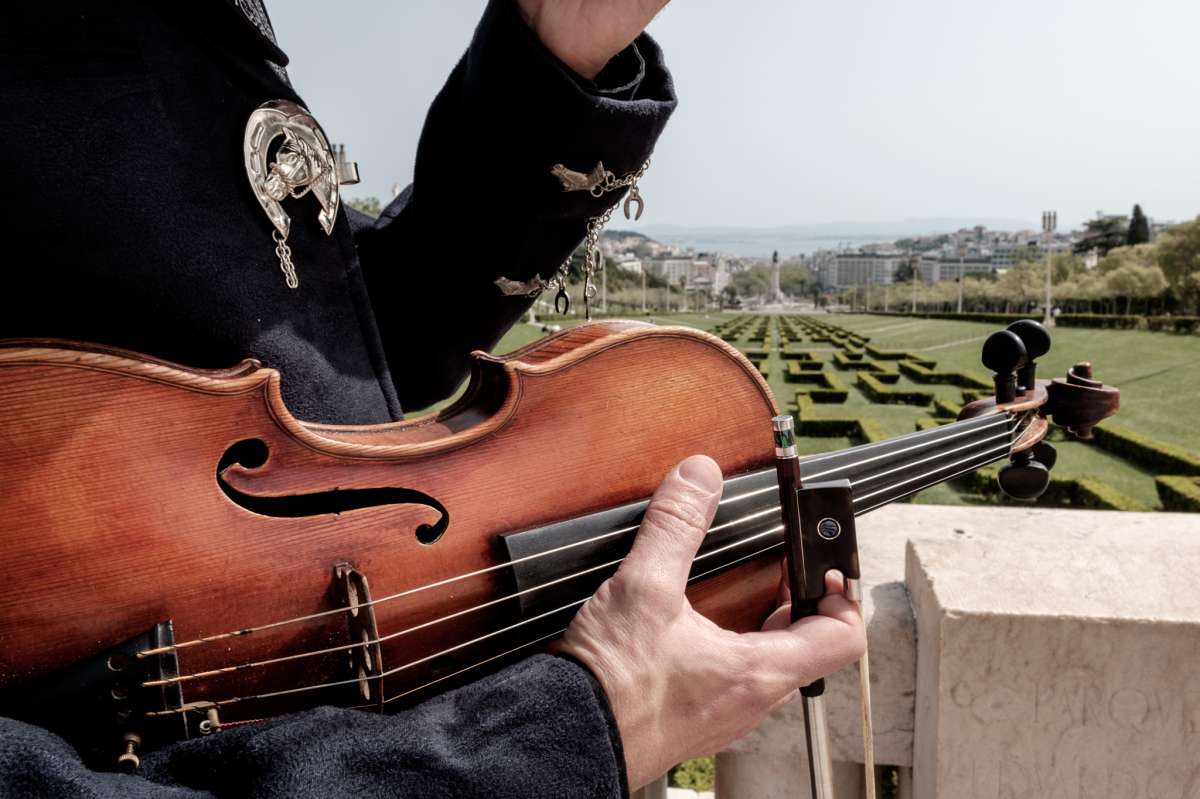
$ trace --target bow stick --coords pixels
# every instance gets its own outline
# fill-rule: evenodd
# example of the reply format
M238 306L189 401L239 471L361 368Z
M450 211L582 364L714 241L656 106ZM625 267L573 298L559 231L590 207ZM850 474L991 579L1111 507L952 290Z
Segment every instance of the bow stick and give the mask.
M861 603L862 598L851 481L843 479L802 485L793 418L789 415L773 417L776 462L784 525L787 572L792 605L792 621L817 614L819 602L825 592L825 575L835 569L843 573L845 598ZM823 697L825 686L823 678L801 688L812 799L834 799L831 756ZM864 749L865 799L875 798L873 745L871 723L868 656L865 651L859 663Z

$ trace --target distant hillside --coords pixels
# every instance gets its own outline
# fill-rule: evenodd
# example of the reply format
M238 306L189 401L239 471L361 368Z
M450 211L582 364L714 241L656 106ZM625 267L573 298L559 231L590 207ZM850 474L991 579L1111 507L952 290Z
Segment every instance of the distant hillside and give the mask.
M650 237L640 232L628 230L610 230L606 229L602 231L602 238L617 239L633 238L646 240L650 240Z
M702 251L713 251L742 256L768 257L776 250L784 257L811 253L820 249L838 249L847 245L852 247L872 243L888 242L913 236L948 233L979 224L994 230L1014 230L1036 228L1038 223L1013 219L929 218L891 221L808 224L768 227L694 227L662 224L645 226L647 233L658 241Z

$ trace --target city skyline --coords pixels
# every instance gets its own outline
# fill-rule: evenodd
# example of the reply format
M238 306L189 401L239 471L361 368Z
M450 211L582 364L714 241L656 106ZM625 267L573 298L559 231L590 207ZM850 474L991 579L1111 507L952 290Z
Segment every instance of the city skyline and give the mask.
M1183 221L1200 213L1199 110L1187 101L1200 90L1200 73L1189 34L1200 24L1200 7L1175 0L1149 0L1136 9L1120 2L1073 0L1049 6L1028 0L979 9L943 0L900 8L875 0L853 7L828 2L720 4L677 0L648 28L663 46L680 95L680 106L662 138L642 187L647 204L643 225L763 227L841 221L859 223L930 217L1023 219L1033 229L1043 208L1056 208L1065 227L1077 226L1097 212L1126 213L1136 201L1155 219ZM347 195L389 198L393 183L407 183L425 110L468 41L484 2L446 3L417 0L401 5L357 4L339 9L336 25L314 1L271 5L280 42L292 58L291 78L333 139L346 142L363 169L364 184ZM618 217L612 224L636 228Z

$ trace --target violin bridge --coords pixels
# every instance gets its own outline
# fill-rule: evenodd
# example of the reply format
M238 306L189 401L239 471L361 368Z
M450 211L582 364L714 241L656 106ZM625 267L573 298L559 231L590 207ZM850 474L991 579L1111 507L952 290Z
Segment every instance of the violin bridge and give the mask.
M347 562L335 564L334 573L345 607L350 608L347 614L349 642L357 645L348 650L347 668L352 679L356 679L359 696L362 703L375 706L382 714L384 705L383 663L375 612L366 576Z

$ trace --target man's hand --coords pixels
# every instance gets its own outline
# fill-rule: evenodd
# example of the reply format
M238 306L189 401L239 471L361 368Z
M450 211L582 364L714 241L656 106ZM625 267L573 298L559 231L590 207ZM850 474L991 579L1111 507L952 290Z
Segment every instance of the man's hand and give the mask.
M827 596L819 603L820 614L789 625L790 609L786 604L770 616L762 632L740 635L720 628L695 611L684 595L689 568L716 510L722 487L721 471L711 459L695 455L679 464L662 482L651 501L630 554L617 571L580 610L564 636L560 650L588 665L606 690L622 738L631 790L646 784L683 759L715 752L752 729L772 710L790 699L799 687L857 660L865 650L865 634L859 607L843 597L841 577L832 572L826 579Z
M668 0L517 0L521 15L546 47L559 59L581 76L593 79L611 58L627 47L666 4Z

